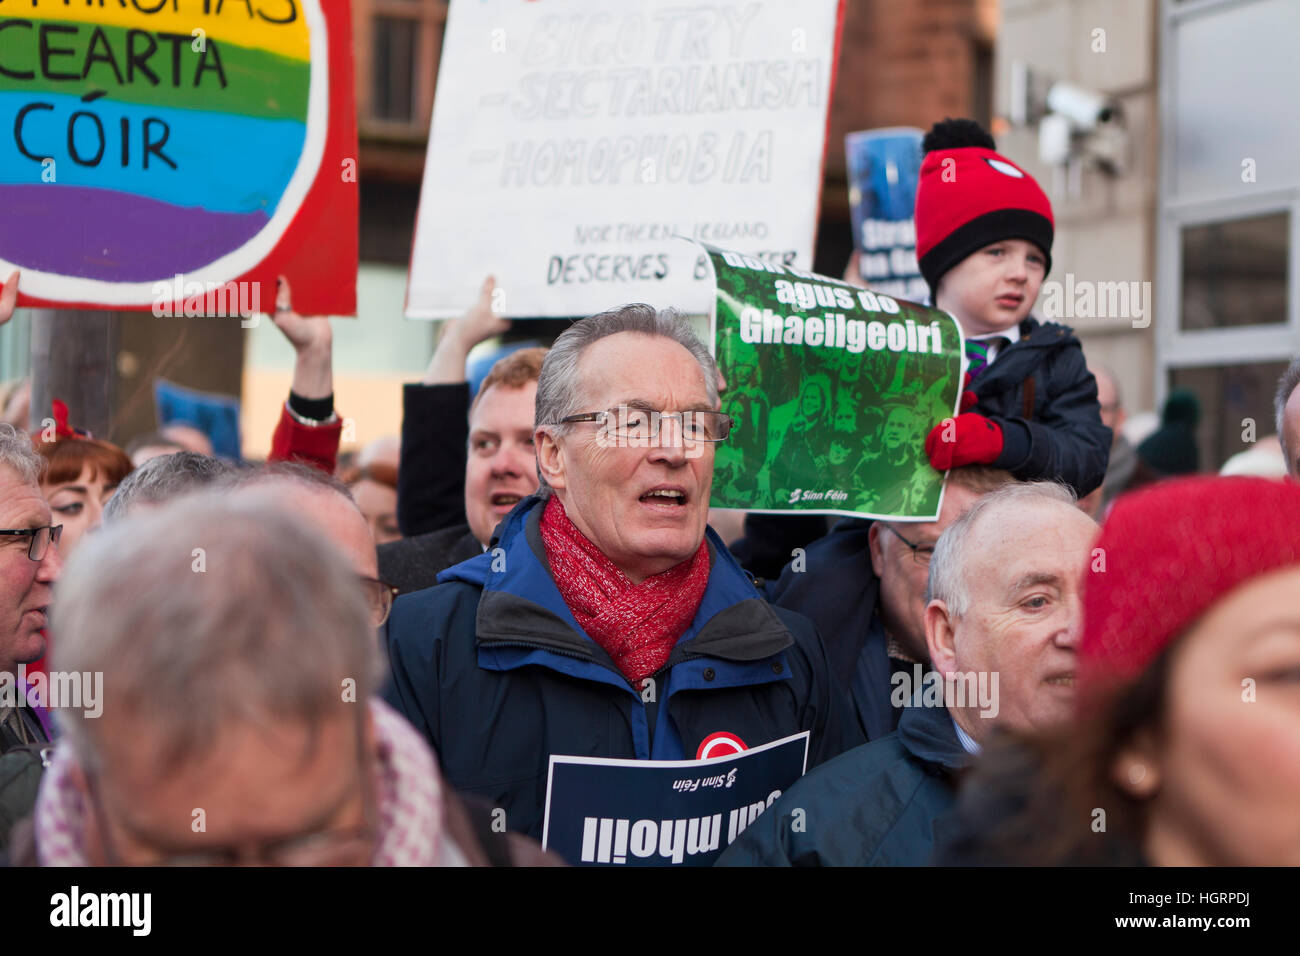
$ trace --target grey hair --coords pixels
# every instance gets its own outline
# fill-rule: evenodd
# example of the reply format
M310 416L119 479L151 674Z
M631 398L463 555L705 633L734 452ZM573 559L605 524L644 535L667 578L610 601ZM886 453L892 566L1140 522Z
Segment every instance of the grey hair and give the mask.
M971 531L984 515L1009 507L1021 506L1034 501L1050 501L1072 506L1077 505L1077 496L1069 486L1053 481L1013 482L983 495L939 536L930 562L925 599L927 605L933 600L943 601L953 617L961 617L969 611L972 601L965 576L966 552Z
M538 380L535 405L535 427L550 426L562 434L568 426L557 425L564 417L581 412L584 399L578 362L583 352L597 341L614 334L629 332L670 339L688 350L700 365L710 404L716 408L719 403L717 366L707 347L696 335L686 320L674 309L658 310L644 303L634 303L580 320L559 336L545 357ZM538 467L539 495L549 496L552 491Z
M226 477L234 471L233 467L219 459L189 451L181 451L172 454L157 456L146 461L124 478L104 507L102 520L105 525L122 520L133 506L140 505L159 505L184 495L207 487Z
M350 489L338 478L312 465L296 461L277 461L259 465L234 473L227 482L228 487L246 488L289 484L300 487L310 492L331 491L343 497L355 506L355 499Z
M1292 394L1300 384L1300 357L1296 357L1290 364L1281 377L1275 399L1276 427L1288 473L1294 470L1293 457L1300 449L1293 450L1288 448L1284 426L1285 408Z
M8 423L0 423L0 463L14 470L27 483L35 485L39 483L40 476L44 467L44 461L34 449L29 436Z
M283 722L306 722L310 728L350 708L364 707L378 681L378 648L364 593L354 570L322 534L275 506L208 491L138 514L85 539L67 563L52 612L52 625L59 637L52 650L52 669L101 675L101 720L74 706L56 712L81 766L93 771L102 765L104 743L110 735L120 739L148 736L168 766L210 753L222 732L233 725L265 726ZM342 693L355 680L351 701Z

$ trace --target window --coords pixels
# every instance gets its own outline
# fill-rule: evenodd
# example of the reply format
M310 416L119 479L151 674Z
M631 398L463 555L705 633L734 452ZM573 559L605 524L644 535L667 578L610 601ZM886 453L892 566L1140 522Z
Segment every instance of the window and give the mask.
M1251 325L1284 325L1288 319L1288 238L1290 230L1290 215L1285 212L1186 226L1181 231L1182 253L1182 305L1179 324L1184 331Z
M407 18L376 17L372 24L373 33L369 114L372 119L409 124L415 122L415 73L419 24L414 20Z
M1187 388L1195 393L1200 403L1201 417L1196 433L1202 471L1217 471L1230 456L1252 448L1252 441L1275 433L1275 414L1273 401L1278 382L1288 365L1286 361L1174 369L1170 373L1171 388Z
M447 0L356 0L354 7L355 46L359 129L363 136L379 138L416 139L427 136L433 103L438 63L447 14Z
M1295 64L1289 45L1300 26L1300 5L1293 0L1201 0L1185 3L1167 1L1160 5L1161 169L1157 219L1156 349L1159 405L1172 387L1185 387L1197 394L1202 412L1197 432L1202 470L1217 470L1231 455L1251 449L1250 438L1263 439L1274 431L1272 399L1280 375L1300 345L1300 310L1296 287L1300 248L1300 167L1293 161L1300 144L1293 91Z

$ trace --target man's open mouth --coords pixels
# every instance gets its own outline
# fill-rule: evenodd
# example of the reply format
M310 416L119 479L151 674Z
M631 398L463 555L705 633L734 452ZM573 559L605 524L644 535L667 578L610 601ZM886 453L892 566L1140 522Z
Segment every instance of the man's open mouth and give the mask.
M651 504L661 504L683 506L687 503L687 496L681 489L667 488L656 488L642 495L639 500Z
M491 495L490 500L492 507L512 507L522 499L521 495L511 493L499 492Z

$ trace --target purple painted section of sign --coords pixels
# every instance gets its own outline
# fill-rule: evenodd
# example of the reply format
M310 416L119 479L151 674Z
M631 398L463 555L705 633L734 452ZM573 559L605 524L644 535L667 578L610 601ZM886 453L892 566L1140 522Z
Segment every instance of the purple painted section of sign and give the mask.
M62 185L57 188L43 184L0 185L0 258L22 262L25 268L114 282L143 282L164 280L199 269L246 242L263 229L269 218L263 213L218 213L196 208L180 208L164 202L108 190ZM32 231L15 229L15 223L37 221L59 223L60 227Z

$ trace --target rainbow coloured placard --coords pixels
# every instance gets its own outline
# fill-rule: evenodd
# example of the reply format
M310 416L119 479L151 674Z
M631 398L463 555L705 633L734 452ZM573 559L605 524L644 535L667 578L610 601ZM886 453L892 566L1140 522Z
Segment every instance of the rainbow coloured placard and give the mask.
M350 87L350 58L331 57L331 44L350 44L345 0L115 0L95 5L49 0L0 0L0 271L11 265L23 271L21 291L31 301L141 308L156 302L160 285L182 275L186 281L222 283L250 276L279 250L315 188L322 173L331 121L354 122L349 90L331 90L332 66L344 61ZM328 5L343 25L327 28ZM281 254L278 267L294 258Z

